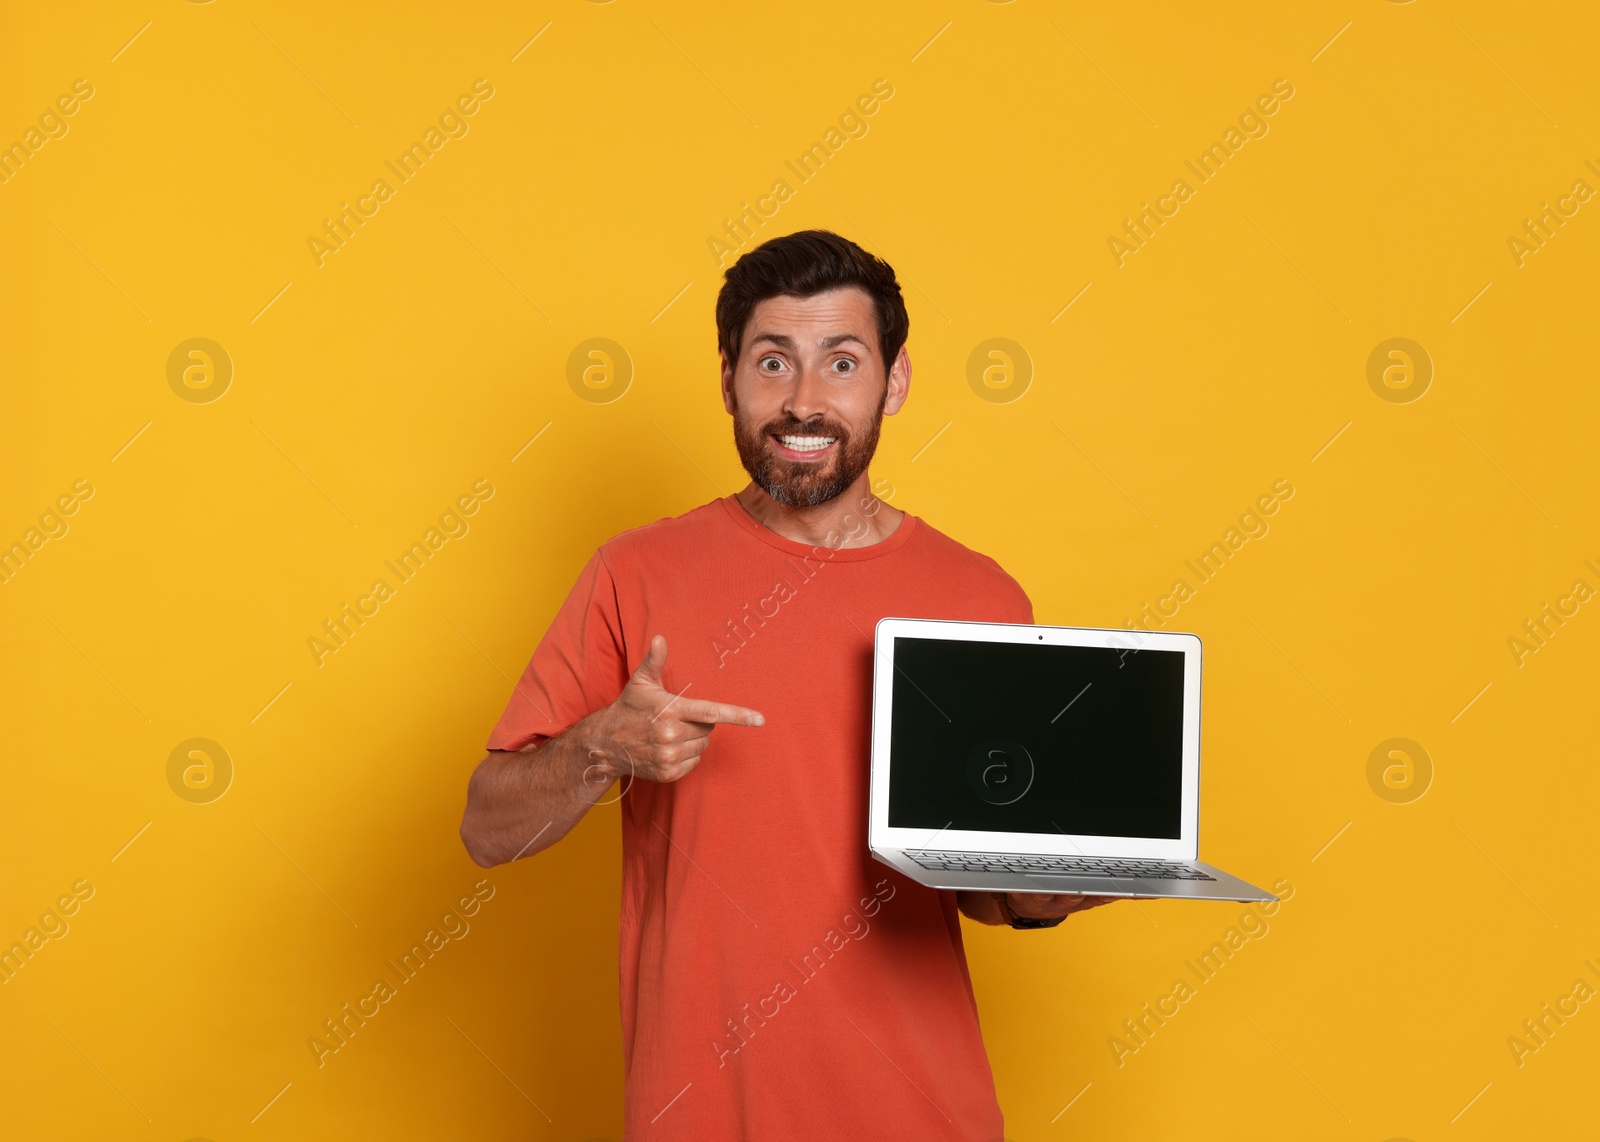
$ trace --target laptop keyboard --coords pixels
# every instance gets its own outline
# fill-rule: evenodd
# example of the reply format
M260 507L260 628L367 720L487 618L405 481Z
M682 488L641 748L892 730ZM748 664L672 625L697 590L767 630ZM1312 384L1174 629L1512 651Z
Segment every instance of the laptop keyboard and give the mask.
M1027 854L1004 854L915 850L906 850L906 855L922 867L930 870L1005 873L1034 873L1122 879L1161 879L1211 881L1216 879L1186 864L1147 859Z

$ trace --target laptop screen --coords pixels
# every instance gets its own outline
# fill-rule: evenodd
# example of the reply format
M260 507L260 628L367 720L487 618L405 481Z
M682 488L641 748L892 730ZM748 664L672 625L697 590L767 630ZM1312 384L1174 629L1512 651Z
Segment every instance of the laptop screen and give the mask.
M895 639L888 812L890 827L1088 835L1181 840L1183 684L1185 654L1171 650L1126 651L1111 648L900 637Z

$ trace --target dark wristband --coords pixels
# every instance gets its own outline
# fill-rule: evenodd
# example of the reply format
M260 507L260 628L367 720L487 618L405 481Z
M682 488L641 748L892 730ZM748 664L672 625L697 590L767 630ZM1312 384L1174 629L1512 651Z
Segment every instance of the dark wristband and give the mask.
M1017 916L1010 907L1005 893L998 893L997 898L1002 914L1013 929L1024 930L1031 930L1053 928L1061 923L1066 917L1044 918L1029 918Z

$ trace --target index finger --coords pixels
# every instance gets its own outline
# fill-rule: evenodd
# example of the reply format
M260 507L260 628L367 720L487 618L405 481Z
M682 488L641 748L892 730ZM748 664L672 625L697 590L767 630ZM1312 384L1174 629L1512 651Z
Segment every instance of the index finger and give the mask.
M759 712L742 706L699 699L684 699L672 704L663 713L669 712L679 720L704 724L723 724L747 726L764 726L764 716Z

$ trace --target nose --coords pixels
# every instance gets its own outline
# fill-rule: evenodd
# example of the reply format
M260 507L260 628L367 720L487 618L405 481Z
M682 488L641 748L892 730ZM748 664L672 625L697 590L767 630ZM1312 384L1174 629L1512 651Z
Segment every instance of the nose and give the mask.
M810 365L802 364L798 371L794 382L784 403L784 411L803 424L827 412L827 388L825 379Z

